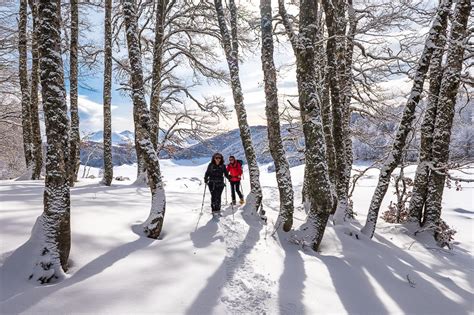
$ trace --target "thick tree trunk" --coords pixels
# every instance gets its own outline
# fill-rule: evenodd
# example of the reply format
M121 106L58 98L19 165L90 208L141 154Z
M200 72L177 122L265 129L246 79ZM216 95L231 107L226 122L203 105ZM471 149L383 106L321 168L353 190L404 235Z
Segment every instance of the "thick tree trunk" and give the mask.
M152 86L150 101L151 129L151 137L155 150L158 150L160 107L161 107L160 96L161 89L163 49L165 14L167 0L157 0L156 12L155 37L153 57Z
M334 146L335 158L335 182L337 197L337 207L334 219L337 222L342 221L350 216L348 204L348 185L349 181L347 168L348 164L347 159L347 151L346 147L349 142L348 117L348 103L345 102L345 84L347 80L345 77L346 71L345 65L346 61L345 40L345 22L343 22L345 13L345 3L339 0L329 1L322 1L326 17L326 24L329 36L326 49L328 63L327 74L329 78L330 95L332 110L332 132L334 139L339 139L339 144Z
M456 4L452 21L452 26L448 44L446 67L443 76L439 96L439 104L444 105L437 108L436 118L432 149L432 167L436 169L444 169L449 159L449 148L453 119L463 60L465 46L467 42L466 37L467 23L471 11L472 5L470 0L459 0ZM445 180L445 176L442 171L432 171L430 177L423 225L427 227L434 227L440 222L442 206L442 198ZM435 232L435 239L437 235Z
M284 0L279 0L279 12L296 56L296 69L299 98L299 102L302 118L303 129L305 140L305 156L308 186L308 196L310 208L305 225L306 234L310 236L310 245L316 251L320 245L332 207L331 185L328 174L328 168L326 156L326 146L321 114L321 105L317 94L315 48L315 42L318 4L317 0L305 0L300 2L300 23L298 36L294 33L284 5Z
M70 45L70 76L69 80L70 84L70 112L71 120L70 133L69 154L68 159L69 163L68 172L69 185L72 187L77 179L77 175L79 168L80 158L79 154L80 146L79 119L78 106L78 39L79 33L78 4L78 0L71 0L70 4L71 8Z
M161 232L165 214L166 203L164 187L162 181L158 155L153 146L151 139L151 129L150 114L147 107L145 96L142 63L138 35L138 24L136 10L134 0L122 0L122 5L129 58L131 69L131 74L132 95L134 107L134 113L138 118L135 122L136 141L140 147L141 155L145 161L146 169L152 196L152 202L149 216L143 225L144 231L147 236L151 238L158 238Z
M229 1L231 16L231 31L233 36L229 33L221 0L214 0L221 37L222 45L223 45L229 69L235 109L238 121L241 139L248 164L250 179L251 191L247 198L247 203L246 208L253 212L257 212L261 205L262 201L262 192L259 177L259 170L255 152L252 142L250 128L247 121L247 116L243 100L243 94L239 76L238 51L238 42L236 37L237 33L237 14L234 0Z
M429 77L430 75L428 98L421 128L420 150L419 155L419 162L416 171L412 193L409 208L409 221L421 224L423 209L425 204L428 187L430 172L429 166L432 160L432 151L433 135L438 105L439 94L443 75L443 67L442 65L446 42L446 38L447 18L444 22L443 28L440 35L434 43L436 47L432 57L429 69Z
M30 179L33 168L32 139L31 117L30 108L31 104L28 75L28 60L27 51L28 47L27 38L27 0L21 0L19 10L19 21L18 25L19 31L18 45L19 55L19 76L21 93L22 115L23 141L23 146L24 150L27 173L25 177L26 178Z
M390 153L381 169L377 186L371 201L365 226L362 228L362 232L371 238L375 231L379 210L383 199L387 191L390 181L390 177L393 171L399 164L401 159L408 135L412 129L412 123L415 117L415 110L420 100L426 75L428 70L432 55L436 47L434 44L442 33L452 4L452 0L443 0L439 5L434 21L432 25L416 70L412 89L409 97L393 144Z
M33 230L33 237L41 246L38 250L39 259L30 278L44 283L63 276L63 271L67 271L70 246L70 190L67 179L67 167L66 158L68 143L69 122L67 113L66 94L64 85L63 66L61 55L60 12L61 1L39 0L39 34L40 70L43 106L45 114L47 142L46 172L44 198L44 212L38 219Z
M104 173L103 182L106 186L110 186L113 179L112 141L111 109L112 69L112 17L111 19L112 11L112 0L105 0L104 39L104 79L103 102L103 112L104 126L103 139Z
M281 224L283 231L287 232L291 229L293 221L294 203L294 195L289 165L286 156L281 137L279 112L278 103L276 71L273 58L273 41L271 0L260 0L261 21L262 43L262 53L261 57L264 76L266 103L266 111L268 136L270 152L274 161L276 172L276 177L279 191L280 203L280 211L277 223L278 228Z
M40 127L39 114L39 100L38 96L39 76L39 60L38 41L39 37L38 30L39 25L38 18L38 0L30 0L29 4L32 14L33 25L32 38L32 57L31 80L31 94L30 92L31 100L30 112L32 136L32 155L34 164L32 174L32 179L36 180L40 178L43 165L42 140Z

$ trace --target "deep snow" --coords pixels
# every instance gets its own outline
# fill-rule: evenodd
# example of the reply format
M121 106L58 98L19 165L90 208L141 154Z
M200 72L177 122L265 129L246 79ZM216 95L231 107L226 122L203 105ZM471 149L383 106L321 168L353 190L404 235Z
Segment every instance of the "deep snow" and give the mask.
M269 218L267 225L262 225L258 219L244 214L237 206L233 217L231 206L225 206L224 215L219 222L211 220L208 191L203 214L200 218L203 187L202 180L206 164L181 161L179 165L169 160L161 161L167 197L167 210L161 239L156 241L140 236L140 224L147 218L150 206L149 189L132 185L136 170L132 165L114 168L114 175L130 177L131 181L114 181L112 187L101 186L98 179L82 179L72 191L71 213L72 235L71 266L66 279L59 283L42 286L27 280L32 267L27 241L36 218L41 214L43 181L0 181L0 274L1 278L0 313L138 313L221 314L226 313L309 314L322 313L383 314L387 313L432 314L468 314L473 312L473 224L474 212L473 197L474 185L463 185L463 190L445 189L443 218L458 231L453 251L438 248L429 242L419 242L404 226L385 223L380 220L373 240L355 236L363 222L377 178L377 170L370 171L359 181L354 194L354 208L358 215L356 221L348 225L327 228L319 253L313 253L272 234L278 210L278 194L274 173L267 173L265 164L260 168L264 195L264 206ZM290 169L298 198L303 176L303 165ZM304 222L305 216L297 198L296 227ZM393 197L392 190L386 196L382 212ZM244 183L244 194L249 191L247 174ZM414 167L409 167L406 173L413 175Z

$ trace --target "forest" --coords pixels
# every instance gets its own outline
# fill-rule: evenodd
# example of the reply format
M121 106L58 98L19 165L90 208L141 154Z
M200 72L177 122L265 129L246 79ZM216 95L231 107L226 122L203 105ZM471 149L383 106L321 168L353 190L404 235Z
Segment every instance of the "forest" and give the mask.
M0 2L0 239L0 314L36 313L275 314L471 314L474 310L473 300L474 138L473 14L471 0L224 0L13 0Z

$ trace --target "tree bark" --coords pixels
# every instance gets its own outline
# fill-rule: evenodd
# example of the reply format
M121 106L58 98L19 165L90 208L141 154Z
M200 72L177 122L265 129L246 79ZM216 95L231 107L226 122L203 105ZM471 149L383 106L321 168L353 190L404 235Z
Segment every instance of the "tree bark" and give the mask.
M38 97L39 75L39 61L38 40L39 36L38 31L38 0L30 0L29 4L32 14L33 25L32 38L32 58L31 81L31 88L30 93L31 101L30 112L32 136L32 154L34 165L32 175L32 179L36 180L40 178L43 165L42 141L39 117L39 101Z
M78 106L78 37L79 35L78 0L71 0L70 3L71 14L70 39L70 76L69 80L70 84L70 112L71 120L70 133L69 154L68 158L69 164L68 171L69 185L73 187L77 179L77 175L79 168L80 158L79 154L80 146L79 119Z
M326 146L321 114L321 105L317 94L315 48L315 42L318 4L317 0L304 0L300 2L300 23L298 36L294 33L284 5L284 0L279 0L279 12L296 56L296 69L299 98L305 141L305 157L307 173L309 206L310 208L304 228L310 236L310 246L316 251L320 245L332 207L332 201L331 186L328 174L328 168L326 156Z
M70 190L67 178L67 166L66 157L67 153L69 124L67 112L66 93L64 85L63 64L61 56L61 26L60 1L39 0L39 34L40 70L43 106L45 114L47 142L46 172L44 198L44 212L38 219L32 234L41 245L38 252L40 256L30 278L44 283L63 276L63 271L68 270L68 260L70 248Z
M365 226L362 228L362 232L371 238L375 231L379 210L383 199L387 191L390 181L390 177L393 171L399 164L401 159L408 135L412 129L412 123L415 117L415 110L420 100L426 75L428 70L432 55L435 49L435 43L443 31L443 27L448 16L452 2L452 0L444 0L439 4L435 18L430 30L421 56L416 69L412 89L410 94L393 144L390 153L381 169L377 186L371 201Z
M234 0L229 0L229 4L231 16L231 35L228 30L221 0L214 0L222 43L226 57L230 75L235 108L239 126L240 134L245 154L248 164L251 188L251 193L247 196L246 209L256 213L261 206L262 200L262 192L259 177L259 170L255 152L251 137L250 128L247 121L247 116L244 104L243 94L239 76L238 51L238 41L236 37L237 33L237 14Z
M104 79L103 102L103 113L104 125L103 140L104 172L103 182L106 186L110 186L113 179L112 141L112 133L111 110L111 99L112 77L112 17L111 19L112 11L112 0L105 0L104 39Z
M434 43L436 47L431 60L429 68L430 75L428 98L421 128L421 132L419 160L415 175L413 188L409 206L409 221L421 224L424 206L426 201L430 172L429 166L432 160L432 152L433 134L434 130L440 90L443 74L443 56L445 51L446 39L447 19L445 19L440 35Z
M467 23L472 7L471 0L459 0L456 4L452 21L452 26L448 44L446 67L443 76L439 96L439 104L444 105L438 107L435 125L432 149L432 168L445 168L449 158L449 147L454 113L464 55L465 46L467 42L466 38ZM423 226L430 227L437 225L441 221L442 198L445 180L445 176L442 172L432 171L430 176ZM435 238L438 236L435 231Z
M27 0L21 0L19 10L19 21L18 25L19 29L18 41L19 59L19 76L21 95L22 117L23 139L23 144L27 173L27 178L31 178L31 173L33 169L32 138L31 116L30 109L31 105L28 76L27 51L28 47L27 38Z
M161 105L160 98L162 75L161 77L162 70L163 50L165 15L167 0L157 0L156 12L155 37L153 57L152 82L152 87L150 101L150 109L152 129L152 140L155 150L158 149L160 109Z
M264 78L266 101L266 110L268 138L270 151L275 165L277 182L279 191L280 205L279 217L277 223L277 227L282 226L283 231L287 232L291 229L293 221L294 203L294 195L289 165L286 156L281 137L278 98L276 71L273 56L274 49L273 42L271 0L260 0L262 47L261 59Z
M162 229L165 213L166 204L164 187L162 181L158 155L154 148L151 138L151 129L150 114L147 107L145 96L142 63L138 35L138 24L135 4L134 0L122 0L122 6L131 72L132 95L134 108L134 113L138 118L135 122L136 141L140 147L141 155L144 159L152 197L152 202L149 216L143 225L144 231L147 236L155 239L159 237Z
M331 1L325 0L322 3L326 18L326 24L329 36L326 49L328 63L327 74L329 78L330 95L332 110L332 132L334 139L339 139L338 145L334 145L335 159L335 185L337 197L337 207L334 219L336 222L343 221L350 216L348 204L348 185L349 181L348 174L347 150L346 147L349 142L348 117L349 110L345 101L346 66L345 35L345 30L346 26L344 21L345 15L345 3L340 0Z

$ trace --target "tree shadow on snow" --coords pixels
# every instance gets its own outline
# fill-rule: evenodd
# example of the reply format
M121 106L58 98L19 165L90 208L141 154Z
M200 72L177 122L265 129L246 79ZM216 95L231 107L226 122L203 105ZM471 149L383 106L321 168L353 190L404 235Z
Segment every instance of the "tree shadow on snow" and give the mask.
M0 268L1 283L0 300L0 309L4 309L10 312L19 313L25 312L34 305L56 292L75 285L92 277L104 271L119 261L125 258L134 252L148 247L155 240L144 237L140 237L134 241L119 246L103 254L85 265L61 282L55 284L45 285L40 285L28 280L25 271L29 273L29 270L25 270L26 264L21 260L25 257L31 256L28 242L25 243L8 257ZM26 277L22 280L17 278L22 275Z
M283 266L283 271L278 282L279 287L278 294L278 303L280 314L305 314L305 307L303 303L303 292L305 287L304 282L307 277L303 259L300 251L298 247L288 242L288 234L279 230L278 235L283 251L284 249L285 256Z
M413 314L422 311L427 314L444 313L449 310L449 314L468 314L472 306L472 294L456 285L453 281L446 281L434 270L421 263L408 253L380 235L374 236L379 242L368 240L361 235L357 240L354 233L350 233L351 228L345 227L335 227L334 231L340 241L342 257L328 256L321 254L314 255L326 265L329 272L338 296L348 313L371 313L384 314L388 313L386 297L381 297L383 291L396 305L402 313Z

